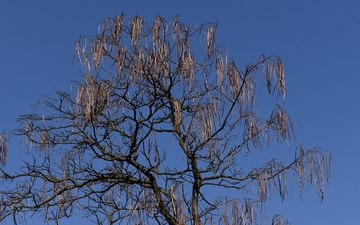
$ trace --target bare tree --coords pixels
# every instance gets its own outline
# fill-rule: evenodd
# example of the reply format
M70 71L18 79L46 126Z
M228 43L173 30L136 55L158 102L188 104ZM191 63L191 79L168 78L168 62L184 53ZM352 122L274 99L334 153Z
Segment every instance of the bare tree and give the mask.
M169 23L159 16L155 18L151 27L146 29L144 17L121 15L104 20L97 35L90 37L80 37L76 44L75 54L84 70L84 80L78 83L76 93L58 92L56 98L46 98L45 103L47 116L31 114L20 115L18 120L24 126L15 133L24 137L33 159L24 163L18 173L10 174L1 169L2 186L0 204L0 221L12 216L15 223L34 213L42 215L45 221L53 221L57 224L62 218L79 215L87 217L95 224L227 224L258 224L257 219L266 217L255 212L272 194L279 194L282 199L286 197L289 183L296 182L300 190L308 183L313 183L322 199L324 193L324 185L329 179L331 155L322 149L306 149L301 146L294 150L294 161L285 164L279 159L272 159L263 165L251 161L252 169L245 168L239 162L256 149L267 148L273 142L286 141L295 138L292 123L287 113L279 104L275 104L268 118L261 118L256 110L256 77L263 81L270 95L282 96L285 101L286 86L283 64L278 56L262 56L254 63L246 65L244 71L240 70L233 60L228 59L225 47L215 45L217 24L207 23L196 26L187 26L175 18ZM246 190L252 196L239 199L222 196L209 192L210 188L217 190L236 190L241 196ZM268 222L274 224L288 224L282 216L274 215Z

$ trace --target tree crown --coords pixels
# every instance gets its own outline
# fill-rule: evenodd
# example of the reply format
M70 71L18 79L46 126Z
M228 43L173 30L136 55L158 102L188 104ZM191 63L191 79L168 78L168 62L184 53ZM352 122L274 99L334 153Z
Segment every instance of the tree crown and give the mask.
M30 114L20 115L18 121L25 126L15 132L25 137L29 145L40 152L41 160L36 156L32 162L25 162L19 173L10 176L2 169L1 180L16 181L16 187L1 191L0 210L0 221L12 215L15 221L22 218L21 213L43 213L46 221L54 220L56 224L61 218L73 216L76 208L96 224L126 222L136 224L214 224L219 221L225 224L255 224L257 203L266 201L272 193L277 193L284 199L288 190L288 176L296 176L299 189L313 181L319 194L323 196L325 182L329 180L330 162L331 156L323 149L306 149L301 146L295 151L294 161L284 165L280 159L272 159L263 165L256 165L247 172L239 163L239 158L255 149L268 146L272 139L289 141L294 135L293 125L287 112L277 103L268 118L259 117L256 111L256 79L263 80L269 94L285 97L286 89L284 66L279 56L261 56L256 62L246 65L243 71L227 56L226 47L216 45L217 23L206 23L196 26L188 26L178 21L176 17L170 23L160 16L156 16L151 27L145 29L145 19L140 16L129 17L123 14L104 20L97 35L89 37L80 37L76 44L75 56L84 69L84 80L78 83L76 95L59 91L56 98L47 98L44 103L51 112L46 116ZM247 191L251 184L256 186L252 199L247 198L243 201L233 198L211 195L205 190L209 187ZM272 220L272 224L286 224L282 217L275 215ZM203 53L193 51L199 38ZM2 162L6 154L6 146L1 144Z

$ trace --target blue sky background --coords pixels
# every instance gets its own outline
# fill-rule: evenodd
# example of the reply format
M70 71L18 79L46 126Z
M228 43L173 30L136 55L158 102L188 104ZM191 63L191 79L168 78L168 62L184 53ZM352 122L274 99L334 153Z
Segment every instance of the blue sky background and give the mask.
M72 65L74 42L80 35L92 35L97 33L99 23L106 17L112 17L123 12L128 15L143 15L150 26L156 13L170 20L174 15L179 15L179 20L190 25L194 25L204 22L218 22L217 43L228 47L230 57L234 58L239 68L244 68L246 63L254 62L262 54L278 54L284 62L288 91L285 106L293 121L299 123L295 127L298 143L292 143L288 153L301 143L306 147L323 147L333 154L331 183L326 186L324 202L321 204L313 186L304 191L303 198L299 198L298 191L294 183L291 196L282 202L277 198L267 204L267 214L276 213L286 216L292 224L359 224L360 194L360 154L358 141L360 137L359 103L360 91L359 61L360 57L360 1L339 1L252 0L214 1L187 0L99 1L92 0L30 1L2 0L0 4L0 105L1 109L0 132L18 127L15 121L18 114L37 112L41 114L41 108L31 108L30 105L42 100L44 95L55 96L55 90L68 90L72 80L82 79L77 73L79 64ZM12 170L21 166L19 143L17 137L11 136L7 164L4 169ZM80 218L72 218L63 224L75 224Z

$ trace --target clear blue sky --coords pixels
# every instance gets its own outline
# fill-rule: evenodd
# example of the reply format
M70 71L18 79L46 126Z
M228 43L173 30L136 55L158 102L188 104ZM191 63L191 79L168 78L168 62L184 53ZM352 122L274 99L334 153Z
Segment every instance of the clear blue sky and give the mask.
M300 199L295 183L291 196L282 202L277 198L268 203L266 210L270 213L274 212L284 215L295 225L342 224L359 224L360 194L360 150L356 140L360 139L360 87L359 61L360 57L360 0L337 1L253 0L216 1L212 0L164 0L122 1L68 0L56 1L34 0L2 0L0 4L0 96L1 114L0 131L17 127L14 122L17 116L22 113L41 112L41 108L34 109L28 106L43 99L42 95L54 96L57 89L68 90L71 80L80 80L76 72L79 66L71 64L74 51L74 41L81 35L92 35L97 33L98 24L106 17L111 17L123 12L128 15L141 15L150 23L156 14L169 19L178 14L180 21L193 25L204 22L219 22L217 42L228 47L230 57L234 58L239 67L254 61L262 54L275 54L280 56L284 62L288 89L285 107L290 114L293 121L301 124L295 126L298 142L291 145L290 152L301 142L307 147L322 147L333 153L331 184L326 186L324 202L321 204L313 186L304 191L303 200ZM20 166L19 144L17 138L12 135L6 169L13 169ZM79 220L75 218L65 224L74 224Z

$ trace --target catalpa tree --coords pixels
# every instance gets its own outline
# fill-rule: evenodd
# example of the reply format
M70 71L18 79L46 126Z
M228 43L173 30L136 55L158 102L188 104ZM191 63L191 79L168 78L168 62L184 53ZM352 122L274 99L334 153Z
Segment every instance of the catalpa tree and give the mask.
M232 59L228 58L226 48L216 44L217 23L206 23L196 26L189 26L182 23L175 17L169 22L159 16L154 19L152 25L146 28L144 18L140 16L129 17L123 14L103 21L96 36L80 37L76 44L75 57L83 68L83 80L76 83L76 92L57 92L57 97L44 99L45 113L20 115L18 120L23 126L14 132L25 139L33 160L25 161L18 172L8 173L5 168L1 168L0 221L10 217L14 222L24 222L29 215L38 214L46 221L57 223L64 217L84 216L96 224L250 224L257 224L256 219L261 217L262 221L274 224L287 224L286 220L279 215L269 216L256 213L258 207L266 202L269 196L277 194L284 199L290 183L296 183L300 190L309 183L314 184L319 195L323 198L325 182L329 181L330 154L319 148L307 149L301 146L294 150L294 160L285 164L278 158L269 159L265 164L255 161L246 162L252 168L244 167L240 162L257 149L271 148L272 144L295 139L293 125L287 113L280 104L274 104L266 118L256 112L256 79L269 94L269 98L281 97L281 101L285 101L286 85L283 63L278 56L261 56L254 63L248 64L241 70ZM1 160L4 164L7 150L4 137L0 147ZM220 195L230 189L237 193L235 198Z

